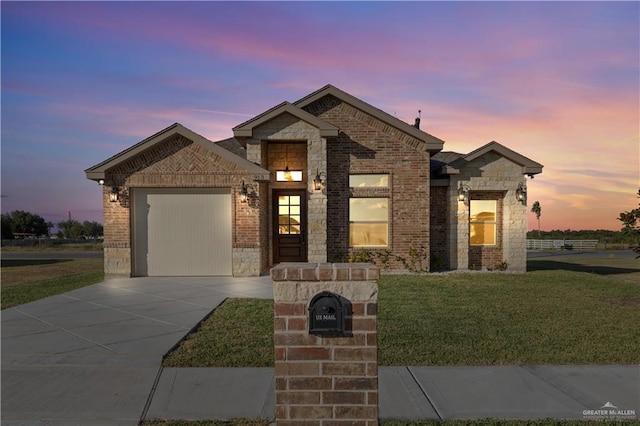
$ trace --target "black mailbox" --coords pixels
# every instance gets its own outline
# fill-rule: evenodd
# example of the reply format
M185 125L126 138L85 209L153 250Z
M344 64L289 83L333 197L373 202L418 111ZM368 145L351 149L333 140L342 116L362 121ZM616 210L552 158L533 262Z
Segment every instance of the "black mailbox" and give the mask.
M340 296L330 292L324 291L314 296L311 301L309 307L309 333L322 336L345 336L345 310L343 302Z

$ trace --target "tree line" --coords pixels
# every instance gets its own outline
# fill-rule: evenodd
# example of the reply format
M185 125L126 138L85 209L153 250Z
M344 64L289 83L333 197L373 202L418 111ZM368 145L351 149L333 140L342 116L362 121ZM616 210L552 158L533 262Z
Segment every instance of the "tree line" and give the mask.
M51 237L51 230L54 226L52 222L48 222L42 217L36 214L19 210L4 214L1 214L1 239L8 239L38 237ZM59 238L77 239L78 238L98 238L103 236L103 225L94 221L87 221L81 222L71 219L57 223L58 231L55 235Z
M570 230L562 230L540 231L540 218L542 213L542 209L539 201L535 201L530 211L535 214L538 222L538 231L530 231L526 234L528 239L560 240L565 239L598 240L603 243L612 243L635 244L632 248L636 253L640 254L640 202L637 208L626 211L620 213L617 219L624 225L620 231L602 230L582 230L578 231ZM640 198L640 188L637 193L638 198Z
M536 230L527 232L527 238L530 239L555 240L563 240L567 239L578 240L597 240L603 243L609 243L632 244L636 242L636 239L635 235L623 231L601 230L574 230L568 229L566 230L560 230L542 231Z

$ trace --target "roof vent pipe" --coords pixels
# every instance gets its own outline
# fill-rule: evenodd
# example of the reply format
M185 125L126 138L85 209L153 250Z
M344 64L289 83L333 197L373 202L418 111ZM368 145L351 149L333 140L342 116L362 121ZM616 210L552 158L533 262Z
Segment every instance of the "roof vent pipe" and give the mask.
M421 110L418 110L418 116L415 120L414 127L418 129L420 129L421 114Z

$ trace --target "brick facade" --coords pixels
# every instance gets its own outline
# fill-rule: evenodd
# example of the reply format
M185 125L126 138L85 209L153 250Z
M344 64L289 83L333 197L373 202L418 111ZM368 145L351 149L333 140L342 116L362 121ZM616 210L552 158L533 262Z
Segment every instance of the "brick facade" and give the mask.
M435 272L449 269L449 260L447 246L447 241L448 225L447 220L449 208L448 197L448 187L444 186L436 186L431 187L430 208L430 269Z
M276 410L276 421L279 426L292 425L328 425L339 424L362 425L377 425L378 411L377 322L377 289L378 269L368 264L282 264L271 270L271 276L274 282L274 299L275 303L274 320ZM341 296L350 302L350 311L347 318L348 337L321 337L309 333L309 304L314 295L324 291L329 291Z
M389 250L395 255L407 257L410 249L424 247L428 252L430 243L429 238L429 152L418 150L419 142L398 130L338 99L329 97L309 106L307 110L341 129L340 136L327 140L327 228L331 230L327 237L327 258L331 261L345 261L353 250L349 245L349 197L389 197ZM349 189L349 174L373 174L389 174L389 188ZM390 265L394 270L402 266L393 258Z
M505 261L509 271L526 271L527 206L515 198L516 190L528 175L540 173L542 166L494 142L490 143L467 155L441 152L443 142L331 86L327 86L293 104L284 103L234 128L234 138L214 143L176 124L153 136L148 149L140 149L141 143L86 171L90 179L103 180L105 269L107 276L128 276L136 272L132 254L131 199L137 188L227 188L232 195L232 271L235 276L264 274L274 263L274 191L288 189L306 190L306 260L310 262L343 262L359 256L361 251L389 257L388 268L401 271L407 265L397 258L411 259L413 253L423 253L421 269L448 270L488 269ZM350 246L350 198L388 198L388 246L356 248ZM458 184L469 187L471 197L498 199L498 240L495 246L471 247L469 243L469 205L458 201ZM386 174L389 179L389 187L350 188L349 176L355 174ZM275 173L287 166L292 170L303 170L302 182L276 182ZM243 181L249 186L248 203L240 203L239 194ZM121 189L118 203L108 201L111 184ZM312 182L317 172L322 178L322 190L316 190Z
M110 185L103 188L105 273L108 277L121 276L130 276L135 274L135 267L132 263L132 222L131 199L136 188L231 188L232 206L233 272L236 276L258 275L267 269L267 262L262 261L260 246L260 224L258 212L265 202L259 195L258 191L250 193L248 203L241 203L238 195L243 181L250 183L253 177L234 164L182 136L177 136L110 170L106 176L108 182L114 182L121 191L117 202L109 202Z

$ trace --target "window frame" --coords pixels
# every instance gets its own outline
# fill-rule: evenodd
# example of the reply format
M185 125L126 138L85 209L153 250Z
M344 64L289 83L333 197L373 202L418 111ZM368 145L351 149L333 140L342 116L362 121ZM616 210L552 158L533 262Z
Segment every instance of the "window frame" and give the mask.
M381 196L361 197L351 196L349 199L349 248L386 248L390 247L390 222L389 218L390 214L390 201L389 197ZM353 210L352 201L359 200L380 200L386 203L386 220L352 220L352 212ZM352 235L353 225L382 225L386 226L386 244L352 244Z
M469 246L486 247L493 247L498 245L498 212L499 204L497 199L471 199L469 202ZM494 221L480 220L472 220L472 204L475 202L492 202L494 207L493 211L494 217ZM493 236L492 243L474 243L472 240L471 231L474 225L482 225L480 226L493 225Z

